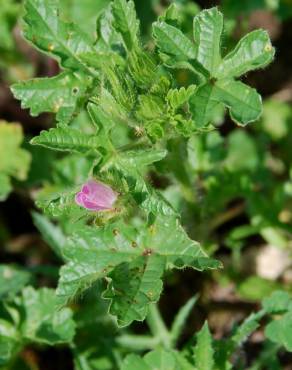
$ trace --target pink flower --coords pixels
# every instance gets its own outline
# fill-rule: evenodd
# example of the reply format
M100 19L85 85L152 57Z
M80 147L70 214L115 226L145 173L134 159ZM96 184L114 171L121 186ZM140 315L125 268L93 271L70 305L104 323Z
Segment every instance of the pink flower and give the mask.
M117 193L113 191L110 187L102 183L92 180L88 180L82 187L81 191L76 194L75 198L75 202L80 206L89 210L94 211L111 210L117 198Z

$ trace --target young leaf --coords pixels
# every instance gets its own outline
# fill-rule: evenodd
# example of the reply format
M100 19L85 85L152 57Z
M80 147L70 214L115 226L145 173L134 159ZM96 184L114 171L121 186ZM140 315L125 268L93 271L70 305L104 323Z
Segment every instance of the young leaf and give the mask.
M93 44L93 40L75 24L62 21L59 16L59 0L25 0L24 7L26 12L24 18L25 26L24 35L26 39L33 43L36 47L50 56L59 59L63 68L78 69L90 71L81 59L80 54L87 52L94 51Z
M214 352L212 344L212 337L210 332L208 326L207 322L206 322L197 336L197 342L196 346L194 350L194 355L196 367L196 369L201 370L213 370L214 362Z
M153 28L154 37L157 45L161 52L180 63L185 63L180 65L173 62L171 63L178 68L186 68L186 63L191 64L195 72L199 72L203 76L204 80L190 98L189 103L191 112L197 128L205 127L212 122L215 110L222 105L229 108L231 117L238 125L245 125L258 119L262 111L261 98L255 90L234 79L251 70L264 67L272 61L274 56L274 50L271 45L267 32L260 30L250 33L241 40L235 50L222 59L221 52L221 40L223 25L223 17L216 7L201 11L194 19L194 44L178 29L164 22L154 23ZM169 66L169 60L163 56L165 64Z
M112 7L112 11L114 18L113 26L115 27L116 31L122 35L124 42L126 46L129 51L139 46L138 38L139 26L139 21L137 20L134 2L131 0L130 1L124 0L114 0Z
M67 127L60 127L56 128L53 128L48 131L41 131L39 136L35 137L31 140L31 144L35 145L39 145L56 150L63 151L68 151L84 153L98 148L99 146L99 140L97 136L85 134L76 129L71 128Z
M192 85L187 88L183 87L179 89L173 89L169 90L166 98L168 103L173 110L175 111L180 107L186 103L187 103L189 99L193 94L196 88L196 86Z
M44 112L49 112L56 113L56 119L64 123L70 122L75 114L79 111L82 106L82 102L87 89L91 81L92 80L84 75L68 72L64 72L54 77L48 78L37 78L27 81L23 81L13 85L11 89L16 99L20 99L22 108L30 108L30 113L32 116L36 116Z
M104 51L104 50L108 51L112 50L114 46L122 43L121 35L117 32L113 26L113 22L114 18L112 12L111 6L108 6L102 13L97 20L97 42L96 46L99 51Z
M199 127L203 127L209 123L212 116L212 112L222 103L229 108L231 117L234 121L240 125L245 125L258 119L262 111L261 97L255 90L250 88L243 83L234 81L233 77L239 77L244 73L257 68L262 68L269 64L273 59L274 55L274 50L271 44L267 33L261 30L256 31L244 37L239 43L235 50L228 55L221 61L220 46L220 41L222 30L222 14L215 8L203 11L195 18L194 27L195 42L198 47L198 56L199 60L210 73L210 80L201 85L195 94L190 98L190 108L193 114L193 117ZM204 37L204 30L207 31ZM202 55L200 58L200 49ZM199 38L203 35L202 39Z

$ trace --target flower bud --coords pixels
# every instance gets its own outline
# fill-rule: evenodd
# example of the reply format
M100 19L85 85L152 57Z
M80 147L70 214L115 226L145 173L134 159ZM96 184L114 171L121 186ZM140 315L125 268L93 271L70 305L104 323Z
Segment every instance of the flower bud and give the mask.
M75 202L80 206L91 211L99 211L108 210L112 209L118 195L108 186L100 182L97 182L93 180L88 180L82 187L81 191L76 194L75 198Z

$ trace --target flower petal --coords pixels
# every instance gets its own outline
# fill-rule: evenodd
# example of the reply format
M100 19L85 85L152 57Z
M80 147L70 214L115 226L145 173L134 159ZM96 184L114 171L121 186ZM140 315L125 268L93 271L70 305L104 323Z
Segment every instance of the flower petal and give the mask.
M109 208L101 207L98 205L94 203L86 198L85 197L83 204L84 208L89 209L87 210L97 211L106 210Z
M75 202L80 206L84 207L84 194L81 192L80 192L76 194L75 197Z

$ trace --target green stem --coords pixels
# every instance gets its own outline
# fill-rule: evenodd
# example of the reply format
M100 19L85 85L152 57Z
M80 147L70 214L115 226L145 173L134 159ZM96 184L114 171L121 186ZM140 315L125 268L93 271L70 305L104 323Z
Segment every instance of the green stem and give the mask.
M171 336L166 326L158 308L157 304L154 304L150 305L148 314L146 320L151 332L154 337L158 339L161 344L167 349L171 348Z
M159 344L159 338L150 336L125 334L120 336L121 337L117 337L116 341L119 345L132 351L139 351L152 350L156 348Z

